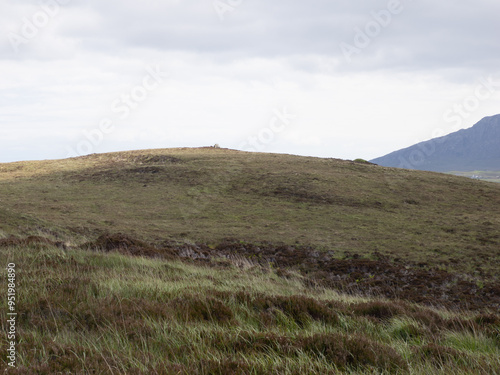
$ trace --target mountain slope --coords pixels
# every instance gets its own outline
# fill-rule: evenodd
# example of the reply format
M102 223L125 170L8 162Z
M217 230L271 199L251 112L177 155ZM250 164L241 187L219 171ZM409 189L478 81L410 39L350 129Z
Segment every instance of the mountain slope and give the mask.
M372 162L382 166L442 172L457 171L500 171L500 115L484 118L472 127L455 132L445 136L426 141L372 160Z

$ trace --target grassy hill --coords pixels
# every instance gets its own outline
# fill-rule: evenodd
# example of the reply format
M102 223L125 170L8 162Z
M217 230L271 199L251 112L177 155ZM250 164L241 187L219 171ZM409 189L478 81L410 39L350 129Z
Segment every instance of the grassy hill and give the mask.
M184 240L215 245L228 238L240 241L310 245L322 250L333 251L338 258L348 253L367 255L377 252L386 256L472 273L481 271L493 277L500 264L500 186L442 174L394 169L347 161L272 154L257 154L207 148L157 150L104 154L64 160L0 164L1 231L5 235L49 233L57 239L66 241L94 238L103 233L122 233L155 243L167 240Z
M258 154L211 148L150 150L95 155L63 160L0 164L0 253L5 262L15 262L19 275L18 297L19 373L171 373L201 374L328 373L471 373L500 373L500 274L500 185L443 174L378 167L367 163L272 154ZM0 318L5 329L6 300L0 301ZM8 366L2 357L0 367Z

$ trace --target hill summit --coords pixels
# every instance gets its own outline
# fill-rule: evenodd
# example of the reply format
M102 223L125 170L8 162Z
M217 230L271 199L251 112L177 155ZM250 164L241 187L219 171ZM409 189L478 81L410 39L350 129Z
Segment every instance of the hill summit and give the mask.
M500 114L484 118L470 128L460 130L445 136L436 138L396 151L370 161L382 166L440 172L481 170L482 171L500 171Z

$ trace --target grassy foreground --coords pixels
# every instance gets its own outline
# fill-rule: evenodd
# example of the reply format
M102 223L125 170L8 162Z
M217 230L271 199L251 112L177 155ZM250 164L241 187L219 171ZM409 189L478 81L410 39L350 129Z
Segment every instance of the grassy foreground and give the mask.
M315 374L385 374L500 374L500 317L490 313L453 312L428 308L405 302L345 296L329 289L308 285L302 275L222 258L209 262L174 259L158 259L129 256L117 253L61 249L41 242L27 247L14 246L0 247L0 257L4 263L15 262L17 274L17 307L18 367L8 374ZM0 300L1 328L6 331L6 300ZM6 273L1 272L0 287L6 289ZM7 368L6 357L1 353L0 370ZM2 338L2 352L6 351L6 339Z

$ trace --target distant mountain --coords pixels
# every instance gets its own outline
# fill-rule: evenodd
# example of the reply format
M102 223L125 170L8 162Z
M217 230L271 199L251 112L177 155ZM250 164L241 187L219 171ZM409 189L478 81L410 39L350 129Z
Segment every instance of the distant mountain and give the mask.
M476 170L487 171L500 171L500 114L484 118L470 128L461 130L442 137L432 139L369 161L382 166L441 172L458 171L472 171Z

